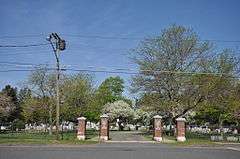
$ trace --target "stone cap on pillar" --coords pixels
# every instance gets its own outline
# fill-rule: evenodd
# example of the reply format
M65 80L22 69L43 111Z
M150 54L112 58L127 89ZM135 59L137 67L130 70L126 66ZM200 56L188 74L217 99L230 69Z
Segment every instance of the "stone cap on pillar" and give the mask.
M104 114L99 117L101 118L108 118L110 117L106 114Z
M158 115L156 115L152 118L157 119L162 119L162 116Z
M181 121L186 122L186 119L181 117L179 118L177 118L176 121Z
M81 117L77 118L77 120L86 120L86 118L84 117Z

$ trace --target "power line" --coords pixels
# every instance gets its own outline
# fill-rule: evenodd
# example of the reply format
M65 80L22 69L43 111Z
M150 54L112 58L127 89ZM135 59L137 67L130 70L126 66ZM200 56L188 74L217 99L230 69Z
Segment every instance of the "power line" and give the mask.
M21 69L10 69L12 70L8 69L10 70L0 70L0 72L4 73L5 72L25 72L34 71L34 69L31 70L27 69L29 70Z
M240 77L236 76L229 75L229 74L220 73L202 72L191 72L175 71L159 70L161 71L147 70L140 70L140 73L138 70L126 68L118 68L110 70L103 69L101 70L97 69L97 67L94 68L92 65L91 67L95 69L86 69L66 68L62 68L59 70L64 71L69 71L82 72L99 73L117 73L122 74L135 75L147 73L151 73L160 74L160 73L171 74L196 75L211 75L220 76L224 75L226 76L230 76L230 78L240 78ZM34 71L34 69L16 69L10 70L10 69L8 70L1 70L0 72L8 72L29 71ZM56 68L45 68L43 69L52 70L56 70Z
M38 37L47 36L44 34L34 34L36 35L32 34L34 35L14 35L0 36L0 39L13 39L16 38L14 39L19 38L29 38Z
M125 37L121 36L109 36L93 35L81 35L67 34L63 34L63 36L76 37L82 38L93 39L107 39L111 40L113 39L117 40L115 39L124 40L143 40L149 37L135 37L123 36ZM240 40L229 40L213 39L204 39L199 41L210 41L214 42L233 43L240 43ZM150 38L153 37L154 39L154 36L150 36Z
M74 37L84 38L91 39L103 39L110 40L114 39L123 40L140 40L145 38L143 37L123 37L117 36L119 37L115 36L107 36L91 35L81 35L67 34L63 34L63 36Z
M150 73L154 73L158 74L162 73L171 74L178 74L195 75L210 75L221 76L223 75L230 76L229 74L219 73L202 72L191 72L175 71L161 71L145 70L140 70L140 72L129 72L130 69L121 69L124 71L119 71L116 69L111 70L113 71L101 70L84 69L63 69L66 70L74 71L85 72L93 72L112 73L129 74L135 75L139 74L143 74L147 72ZM234 78L240 78L236 76L235 76ZM135 71L137 70L133 70L131 71Z
M0 70L0 72L4 72L2 73L7 72L29 72L36 71L36 69L9 69L7 70ZM55 70L57 69L51 68L44 68L47 70ZM64 71L63 69L62 71Z
M18 47L34 47L46 45L49 45L49 43L41 43L39 44L33 44L19 45L0 45L1 48L10 48L15 47L13 48Z
M62 36L71 37L75 37L89 39L98 39L113 40L111 39L120 40L143 40L149 36L136 37L130 36L111 36L93 35L75 34L61 34ZM47 38L47 35L45 34L35 34L31 35L12 35L0 36L0 39L23 38L41 37L46 36ZM204 39L200 41L204 41L220 42L225 43L240 43L240 40L232 40L214 39ZM151 35L150 38L155 36L157 35Z
M37 64L29 63L15 62L10 62L0 61L1 64L5 64L18 65L39 65ZM45 65L43 64L38 64L41 65Z

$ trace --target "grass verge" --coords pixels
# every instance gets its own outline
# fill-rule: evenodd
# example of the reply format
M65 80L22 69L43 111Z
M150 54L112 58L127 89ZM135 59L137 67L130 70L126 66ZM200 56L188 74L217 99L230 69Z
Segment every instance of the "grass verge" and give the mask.
M191 137L185 137L188 139L184 142L178 142L176 141L176 137L174 136L170 136L164 135L163 138L163 142L158 142L160 143L167 144L175 146L213 146L218 145L215 142L211 141L207 138L201 138L193 137L195 138ZM144 136L145 139L150 141L154 138L153 137L152 133L145 133Z
M62 134L60 134L60 140L56 140L55 137L55 135L49 135L48 133L34 132L36 133L24 132L20 132L8 133L0 134L0 144L75 144L94 144L98 142L90 139L97 137L97 132L93 131L87 131L86 133L87 139L84 141L79 141L76 137L76 132L65 132Z

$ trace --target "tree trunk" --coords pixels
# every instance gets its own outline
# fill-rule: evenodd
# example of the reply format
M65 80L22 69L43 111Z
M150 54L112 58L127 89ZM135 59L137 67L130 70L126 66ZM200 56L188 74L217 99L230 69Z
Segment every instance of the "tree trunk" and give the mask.
M221 136L223 136L223 121L221 117L221 116L220 114L219 120L219 124L220 132Z
M173 118L170 118L169 121L170 129L169 127L169 132L168 136L171 136L172 134L172 128Z
M119 131L123 131L124 126L123 128L122 123L122 121L119 121L118 123L119 127Z
M49 135L52 135L52 129L53 125L51 124L53 124L52 119L52 106L50 103L49 114L49 127L50 125L49 131Z
M174 117L174 116L171 112L169 115L169 123L170 129L169 127L169 132L168 136L174 136L175 135L174 131L172 127L175 122L176 117Z

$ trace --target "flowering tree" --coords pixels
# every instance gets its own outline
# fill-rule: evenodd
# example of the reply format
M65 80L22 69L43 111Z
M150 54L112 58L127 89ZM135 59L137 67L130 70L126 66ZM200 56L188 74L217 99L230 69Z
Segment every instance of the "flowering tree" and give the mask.
M119 126L119 130L123 130L125 124L132 121L134 119L135 115L133 108L127 103L121 100L110 103L106 103L108 104L104 105L103 112L104 113L108 115L109 115L111 121L117 121Z
M0 120L1 124L9 117L14 110L15 109L14 104L11 99L12 98L2 93L0 93Z
M137 109L135 112L135 116L134 120L137 125L141 124L142 125L146 126L150 125L152 117L157 113L155 112L148 111L150 112L145 111L142 109Z

